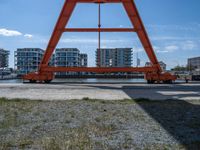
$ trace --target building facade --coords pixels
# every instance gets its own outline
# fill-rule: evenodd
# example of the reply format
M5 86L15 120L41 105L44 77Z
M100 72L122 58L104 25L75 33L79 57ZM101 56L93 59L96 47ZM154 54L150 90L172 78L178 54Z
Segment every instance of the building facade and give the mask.
M20 76L21 75L29 74L28 73L37 71L43 56L45 51L39 48L24 48L22 49L17 49L17 51L15 53L15 69L17 70L17 74ZM80 52L78 49L74 48L63 48L59 49L56 49L55 54L53 54L51 59L49 63L50 66L65 67L87 67L87 54L80 54ZM74 73L63 73L59 72L61 73L56 73L56 75L61 75L76 74Z
M39 48L19 48L19 50L18 48L16 52L15 50L15 69L17 70L17 74L19 75L23 75L27 74L31 72L37 71L42 58L44 54L44 50L43 50Z
M7 68L9 65L9 53L10 55L9 51L2 49L0 49L0 68Z
M96 65L102 67L130 67L132 66L133 56L133 52L132 48L117 48L109 49L105 48L107 49L100 49L100 53L99 54L99 49L97 49L96 54Z
M195 57L193 58L189 58L188 61L188 67L190 71L200 70L200 57Z
M60 67L87 67L88 63L88 59L87 54L81 54L79 49L75 48L59 48L61 49L56 49L55 54L55 66ZM62 75L60 76L69 75L77 75L77 73L75 72L59 72L55 74L58 75Z
M80 51L78 49L74 48L62 48L60 49L56 49L55 54L55 66L60 67L78 67L79 65L79 57Z
M79 63L80 61L80 67L87 67L88 65L88 55L86 54L80 54L80 58Z

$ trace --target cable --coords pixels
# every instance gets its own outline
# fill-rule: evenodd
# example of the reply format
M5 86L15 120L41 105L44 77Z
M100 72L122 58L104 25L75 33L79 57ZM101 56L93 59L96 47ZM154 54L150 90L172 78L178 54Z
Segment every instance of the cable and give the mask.
M99 30L98 35L98 53L99 59L98 57L99 61L99 62L98 66L101 67L101 30L100 32L101 26L101 3L99 3L98 6L98 26Z

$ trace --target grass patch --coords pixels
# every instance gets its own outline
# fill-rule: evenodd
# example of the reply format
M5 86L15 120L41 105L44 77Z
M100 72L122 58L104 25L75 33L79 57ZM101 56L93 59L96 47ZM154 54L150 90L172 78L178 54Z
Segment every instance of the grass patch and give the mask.
M17 99L9 99L2 97L4 98L0 98L0 106L6 104L12 104L16 103L21 104L31 104L44 102L46 101L40 100L35 100L21 99L15 98Z
M109 101L85 98L81 100L49 101L18 99L14 99L10 100L5 98L0 98L0 149L37 149L58 150L62 149L77 150L88 149L86 150L99 149L131 149L138 146L142 146L147 149L168 149L168 145L162 145L162 139L164 142L167 135L163 130L167 131L178 140L181 138L187 141L187 137L193 137L189 134L194 134L197 138L199 130L199 102L195 100L195 104L184 101L169 100L163 101L155 101L147 99L135 99L111 100ZM152 135L152 139L145 143L143 142L138 144L139 139L137 135L144 136L144 142ZM175 146L170 144L169 145L169 149L176 149L177 143L182 142L178 141ZM199 146L199 140L193 142L193 144ZM184 136L183 132L187 132L188 136ZM182 145L189 147L186 143ZM190 129L195 132L190 133Z
M92 150L93 148L93 144L91 139L88 134L88 130L87 130L84 128L74 128L72 129L64 130L63 132L58 135L59 134L52 136L48 137L44 137L36 144L39 145L44 149L47 150L60 150L64 149L75 150Z
M13 140L14 141L10 141L5 143L0 143L0 148L1 150L14 149L16 148L21 149L25 149L29 147L33 144L35 143L31 140L27 139L23 139L18 141L17 142Z
M131 99L115 100L103 100L95 99L91 99L87 97L85 97L81 100L77 100L75 99L63 101L59 100L54 101L38 100L19 99L14 99L0 98L0 105L12 103L26 104L30 104L45 103L79 103L86 102L93 103L110 104L127 104L144 103L159 103L178 102L181 100L152 100L143 98L135 99Z

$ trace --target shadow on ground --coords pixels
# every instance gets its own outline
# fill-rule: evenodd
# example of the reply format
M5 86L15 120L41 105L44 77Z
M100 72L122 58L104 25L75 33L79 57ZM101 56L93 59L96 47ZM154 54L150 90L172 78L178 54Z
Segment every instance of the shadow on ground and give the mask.
M110 90L118 90L123 91L132 99L144 98L148 99L157 100L167 100L165 99L173 100L171 99L180 100L188 100L193 99L200 100L200 85L192 86L188 86L179 84L167 85L158 85L154 86L135 85L137 86L132 85L128 85L120 87L103 85L99 85L91 84L92 85L87 85L87 86L95 88Z
M192 94L187 94L188 91L191 91L191 89L187 87L183 87L180 85L176 85L176 91L178 90L182 91L181 94L167 95L162 95L162 92L157 92L157 90L153 90L149 87L144 88L144 93L148 92L149 94L151 91L152 99L154 98L152 97L159 97L161 96L169 100L161 101L152 101L144 99L142 100L136 100L137 104L157 122L172 136L182 145L187 149L192 149L192 150L196 149L200 150L200 105L191 100L191 104L189 101L179 100L171 100L176 96L179 98L191 96L189 97L198 96L199 96L199 92L200 87L196 87L192 90L197 91ZM90 86L103 89L114 89L123 90L130 98L135 99L135 93L137 96L137 91L138 87L130 86L125 86L121 88L119 88L108 86L100 86L90 85ZM173 88L168 87L164 86L161 86L157 89L160 91L164 91L173 92Z
M200 149L200 106L198 105L191 104L187 102L184 101L183 101L172 100L164 101L162 105L161 102L150 102L142 103L138 101L137 103L156 121L171 135L181 144L187 149Z

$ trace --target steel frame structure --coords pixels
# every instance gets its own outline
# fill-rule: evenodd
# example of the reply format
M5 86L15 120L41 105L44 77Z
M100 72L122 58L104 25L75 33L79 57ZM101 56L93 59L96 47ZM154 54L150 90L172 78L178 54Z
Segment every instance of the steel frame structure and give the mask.
M65 0L65 2L57 22L49 42L47 48L40 65L38 72L31 73L23 77L24 80L29 80L30 82L34 82L38 81L43 82L43 81L47 83L54 79L54 72L71 72L69 71L78 72L94 72L98 73L113 72L144 72L146 75L146 80L150 83L154 83L155 81L159 82L161 81L166 82L170 82L177 79L176 77L168 73L163 73L153 49L153 48L146 31L143 23L136 6L133 0ZM145 50L149 58L152 65L151 67L137 67L115 68L101 68L100 66L96 67L52 67L48 66L49 61L61 37L64 32L99 32L99 39L101 32L134 32L138 35L139 39ZM66 28L68 22L77 3L95 3L99 4L106 3L122 3L133 26L133 28L101 28L100 21L99 22L98 28ZM100 47L100 41L99 43L99 49Z

